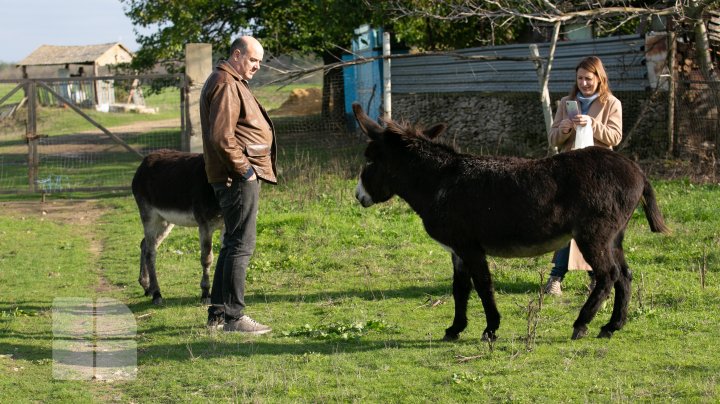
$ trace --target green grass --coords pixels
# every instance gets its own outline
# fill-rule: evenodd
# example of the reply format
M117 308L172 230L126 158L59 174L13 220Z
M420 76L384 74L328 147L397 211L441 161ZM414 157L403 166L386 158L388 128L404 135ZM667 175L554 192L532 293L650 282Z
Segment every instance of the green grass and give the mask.
M92 153L79 153L60 156L53 154L53 146L41 146L41 162L38 173L38 178L41 183L39 190L54 191L82 188L117 187L128 187L140 161L140 157L107 140L105 145L96 147ZM27 153L5 153L0 156L0 190L29 191L28 180ZM180 130L152 130L127 136L123 139L136 150L153 150L161 148L180 149ZM20 150L26 149L21 139L0 141L0 152L5 147L14 147Z
M154 114L144 114L132 112L123 113L117 112L104 113L83 107L82 111L105 128L110 128L134 123L170 119L178 119L178 129L180 125L180 97L178 88L172 87L157 93L150 94L145 97L146 106L156 108L158 112ZM69 108L53 106L39 106L37 111L37 132L44 135L53 136L67 135L90 130L97 131L96 127L76 112ZM25 122L27 118L27 109L23 107L15 113L14 119L3 121L0 126L0 139L12 136L18 137L25 134ZM0 87L0 96L10 91L12 87L6 88ZM22 98L23 94L22 90L15 94L12 98L18 97ZM9 86L8 84L0 84L0 86Z
M0 83L0 100L4 97L11 91L17 87L17 83ZM2 105L17 103L21 101L24 96L24 92L21 88L14 93L10 98L4 101Z
M354 199L356 159L318 163L311 157L286 155L281 185L263 186L258 227L258 246L247 277L248 314L274 327L270 336L252 337L205 331L206 309L199 302L199 248L195 229L176 228L158 250L158 276L166 304L154 307L136 282L141 228L131 196L107 196L99 202L108 210L93 227L79 223L59 225L39 216L16 220L0 212L0 401L241 402L636 402L716 402L720 399L717 325L720 321L720 213L716 210L720 187L693 185L685 181L655 182L659 203L674 234L665 236L650 233L643 214L638 211L631 220L624 245L635 277L628 325L610 340L585 339L571 342L572 324L585 298L586 275L572 272L564 283L564 296L544 299L534 340L528 338L528 304L537 299L540 271L548 272L550 255L529 259L490 259L502 321L498 341L492 345L479 341L485 321L479 298L472 296L469 306L470 325L455 344L440 341L452 319L451 266L447 253L427 236L418 217L399 199L364 210ZM109 383L52 379L52 335L50 309L57 296L114 297L129 306L137 321L138 379ZM590 325L593 336L609 318L611 308L605 308ZM103 246L97 257L89 252L93 239ZM700 268L706 268L704 289L700 282ZM103 278L111 287L97 288Z
M178 118L178 128L180 124L180 97L178 88L170 87L154 93L146 92L145 101L148 107L157 108L158 114L120 113L104 113L89 109L82 109L85 113L97 122L107 128L131 124L137 122L143 122ZM71 109L52 106L38 107L38 116L37 129L38 133L50 136L59 136L91 130L97 130L95 126ZM285 86L274 85L258 87L254 90L257 98L267 110L278 108L288 97L293 90L298 88L321 87L321 84L293 84ZM22 108L15 114L15 119L3 121L0 125L0 140L13 139L19 139L25 132L24 123L27 118L26 108ZM0 83L0 98L15 87L11 84ZM6 103L19 102L24 93L21 89L13 95Z

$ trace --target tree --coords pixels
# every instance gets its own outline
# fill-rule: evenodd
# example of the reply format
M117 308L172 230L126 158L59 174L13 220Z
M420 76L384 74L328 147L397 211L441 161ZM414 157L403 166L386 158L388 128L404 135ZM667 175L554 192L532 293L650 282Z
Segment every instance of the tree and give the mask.
M168 71L177 71L182 64L185 44L191 42L203 42L212 44L216 54L226 54L233 38L241 34L249 34L261 39L268 55L295 52L320 54L326 64L338 61L351 42L354 28L364 23L373 23L374 11L361 0L314 0L308 1L280 0L250 1L232 0L120 0L127 6L125 11L135 26L157 29L149 35L138 35L137 39L141 47L133 63L134 68L142 70L150 69L161 63ZM324 77L323 115L344 116L342 84L342 70L336 69L328 72Z
M399 40L410 46L414 46L421 50L447 50L488 45L498 45L515 42L527 29L526 21L516 20L509 24L493 24L484 19L473 18L472 16L458 16L450 19L436 18L436 16L450 14L457 2L449 1L421 0L403 0L384 3L381 7L385 9L383 14L397 17L387 22ZM425 11L414 16L404 12L410 9Z
M319 0L307 1L285 0L270 0L262 2L263 6L255 16L253 22L257 36L263 39L264 46L274 54L281 54L296 51L303 53L315 53L321 56L325 65L340 61L343 54L347 53L354 34L353 29L362 24L375 22L378 18L377 10L368 7L363 0ZM343 73L341 69L330 69L325 72L323 79L322 116L340 119L344 117L344 104Z
M514 39L513 26L502 27L470 19L439 23L429 18L404 18L396 21L387 17L389 3L366 0L255 0L120 0L125 6L125 11L135 26L155 30L149 34L137 34L137 41L141 46L131 66L139 70L149 70L160 64L171 72L182 70L185 44L191 42L210 43L217 54L226 54L233 37L242 34L251 34L262 40L268 55L297 52L319 54L326 66L341 61L342 55L349 52L354 28L366 23L383 27L395 33L396 37L421 49L440 50L487 44L486 38L492 38L492 43L505 43ZM323 116L344 116L343 99L342 70L337 68L326 69L324 77ZM427 5L437 3L436 10L444 11L443 2L420 0Z
M135 26L147 29L156 29L156 31L146 35L138 34L136 39L141 46L132 63L132 67L139 70L149 70L160 64L173 73L184 60L184 48L186 43L199 42L211 43L214 49L222 51L229 47L232 35L247 29L253 14L248 2L231 0L195 0L191 1L175 0L158 1L154 0L120 0L125 6L125 12Z

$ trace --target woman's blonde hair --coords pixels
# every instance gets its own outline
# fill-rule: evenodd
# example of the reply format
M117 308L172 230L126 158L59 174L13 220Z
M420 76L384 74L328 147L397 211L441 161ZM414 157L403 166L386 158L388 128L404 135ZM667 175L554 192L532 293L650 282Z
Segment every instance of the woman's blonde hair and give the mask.
M607 100L608 96L612 94L609 87L608 77L602 62L601 59L595 56L589 56L579 62L575 70L576 73L581 68L595 75L598 79L598 87L597 92L599 101L604 104ZM575 78L572 90L569 95L574 100L579 90L577 83L577 78Z

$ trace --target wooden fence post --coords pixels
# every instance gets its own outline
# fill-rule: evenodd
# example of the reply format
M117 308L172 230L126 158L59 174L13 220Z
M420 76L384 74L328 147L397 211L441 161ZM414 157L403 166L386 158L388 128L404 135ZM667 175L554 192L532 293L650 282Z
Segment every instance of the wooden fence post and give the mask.
M201 128L199 106L202 88L207 78L212 72L213 68L212 61L212 45L205 43L188 43L185 48L186 54L186 77L185 84L187 91L186 106L187 120L186 135L182 142L185 151L202 153L203 149L202 133Z
M677 51L676 40L676 35L673 29L667 29L667 36L668 46L667 65L669 74L668 79L668 92L667 129L668 142L667 151L668 157L672 157L675 152L675 145L676 141L675 136L675 98L677 81L675 77L676 51ZM667 24L673 24L670 20Z
M38 142L37 127L37 102L36 98L37 90L36 85L34 81L28 80L25 84L25 93L27 100L26 140L28 147L28 179L31 192L37 192L38 188L38 180L39 158L37 143Z

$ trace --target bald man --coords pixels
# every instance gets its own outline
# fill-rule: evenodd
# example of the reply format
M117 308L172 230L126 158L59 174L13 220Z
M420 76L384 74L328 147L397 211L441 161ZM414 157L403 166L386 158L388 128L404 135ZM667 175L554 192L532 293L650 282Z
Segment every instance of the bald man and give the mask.
M246 314L244 297L246 272L255 247L260 181L276 184L276 143L273 125L265 109L261 106L248 87L248 83L259 69L264 53L263 47L254 37L244 36L232 42L230 57L218 63L202 89L200 107L205 167L208 179L221 206L224 218L225 232L214 275L207 325L210 329L222 326L225 331L253 334L264 334L270 332L271 328L254 320Z

